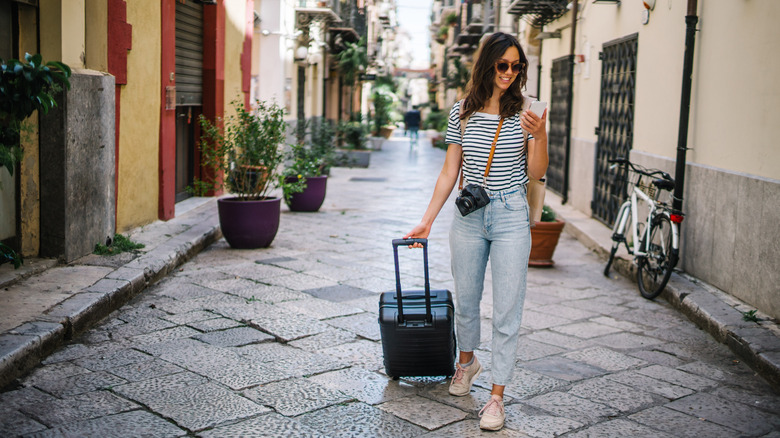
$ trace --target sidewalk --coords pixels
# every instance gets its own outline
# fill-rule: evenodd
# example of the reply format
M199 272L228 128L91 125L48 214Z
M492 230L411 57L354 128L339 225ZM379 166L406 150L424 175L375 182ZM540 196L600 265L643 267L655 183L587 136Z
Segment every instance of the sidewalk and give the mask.
M378 293L394 287L390 240L411 229L423 211L443 159L443 152L431 148L427 138L414 151L398 136L373 155L370 169L334 169L323 211L313 214L283 212L278 236L269 250L233 251L220 239L215 200L193 200L179 205L176 219L147 225L130 233L132 240L148 245L139 256L86 257L69 266L48 266L49 261L27 262L30 275L0 289L0 384L8 392L0 393L0 413L12 407L17 433L82 431L94 426L109 436L122 436L122 432L107 433L120 421L177 429L169 435L226 436L246 429L293 434L315 429L326 436L343 436L345 415L356 422L352 430L384 436L428 436L473 435L479 409L489 395L489 376L481 376L471 397L452 400L442 379L404 379L390 382L384 375L376 316ZM679 312L660 299L653 302L641 298L634 284L618 275L609 280L601 275L609 232L606 227L563 205L550 193L548 203L568 222L555 256L556 268L530 270L516 379L507 388L507 429L499 436L582 436L636 436L639 431L658 436L697 436L692 426L704 436L761 436L780 426L780 400L728 350L694 327L681 313L731 348L778 390L778 346L777 325L741 321L742 304L676 274L664 296ZM449 200L431 232L431 283L453 290L449 273L448 224L455 210ZM421 279L413 250L402 254L402 275L417 284ZM483 340L490 338L490 277L488 273L483 312ZM485 341L476 352L489 374L490 343ZM105 410L86 409L97 400L110 400ZM627 274L630 263L618 260L616 269ZM13 274L4 265L0 279ZM44 366L24 376L44 359Z
M776 390L780 391L780 325L765 314L759 313L760 323L743 320L743 313L755 309L745 303L690 276L674 272L665 290L659 299L665 299L698 326L709 333L719 342L725 344L752 368L773 385ZM546 201L567 223L565 230L588 248L597 253L601 259L606 261L611 249L611 230L596 220L589 217L569 206L562 205L560 197L547 191ZM611 269L635 281L636 269L624 247L621 247Z
M131 240L146 245L137 255L127 253L110 257L89 255L64 266L58 266L55 260L47 259L26 260L22 268L15 270L7 264L0 267L0 389L32 368L67 341L87 329L151 285L216 241L221 238L215 199L193 199L177 205L177 217L167 222L158 221L129 233Z

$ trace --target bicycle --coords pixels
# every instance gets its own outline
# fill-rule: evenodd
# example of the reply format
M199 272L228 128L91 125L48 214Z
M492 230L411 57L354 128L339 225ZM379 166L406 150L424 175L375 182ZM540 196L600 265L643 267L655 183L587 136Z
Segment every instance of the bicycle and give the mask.
M654 299L661 293L668 282L672 272L679 259L679 224L685 219L682 212L673 210L670 206L658 199L661 190L671 192L675 186L674 179L668 174L659 170L643 168L622 157L608 160L613 166L622 165L628 182L631 186L630 196L621 206L615 220L612 237L613 245L603 275L608 275L616 253L621 243L634 258L633 262L637 265L637 282L640 293L645 299ZM647 218L644 222L640 222L639 199L648 206ZM626 235L629 219L631 223L631 241L627 242ZM630 171L635 174L635 178L628 177Z

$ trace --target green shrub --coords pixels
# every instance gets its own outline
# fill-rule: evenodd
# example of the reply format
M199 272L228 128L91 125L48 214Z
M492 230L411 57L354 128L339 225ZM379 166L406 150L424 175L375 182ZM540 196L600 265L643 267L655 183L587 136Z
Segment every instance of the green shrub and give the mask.
M439 110L434 110L436 111L431 111L425 120L424 125L424 129L433 129L439 132L446 132L448 121L448 114L444 112Z
M143 244L133 242L128 238L120 234L115 234L114 239L107 246L99 243L95 245L94 255L115 255L124 252L136 251L145 247L145 245Z
M556 213L548 206L544 204L542 211L541 218L540 222L555 222L557 217Z

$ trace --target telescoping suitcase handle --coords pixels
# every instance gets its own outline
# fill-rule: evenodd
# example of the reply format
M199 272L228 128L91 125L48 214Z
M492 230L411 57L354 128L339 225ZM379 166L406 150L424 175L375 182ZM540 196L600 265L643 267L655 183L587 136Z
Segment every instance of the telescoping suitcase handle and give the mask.
M405 323L405 318L403 313L402 292L400 278L398 251L398 246L406 246L418 243L423 246L424 273L425 283L426 320L426 322L432 323L431 297L430 290L427 249L428 245L428 240L424 238L416 238L412 239L395 239L392 241L394 253L395 272L396 280L396 288L398 304L398 314L400 323Z

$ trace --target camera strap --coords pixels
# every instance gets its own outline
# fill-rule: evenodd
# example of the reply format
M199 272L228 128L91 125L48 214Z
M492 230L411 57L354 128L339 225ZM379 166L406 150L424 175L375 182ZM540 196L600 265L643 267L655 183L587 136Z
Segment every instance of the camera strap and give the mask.
M493 141L491 145L491 149L484 174L483 179L483 187L487 187L487 179L494 155L499 134L504 121L504 117L500 117L499 121ZM465 152L462 152L462 158L458 191L462 190L463 186L464 174L463 168L465 164ZM468 118L461 120L461 128L462 136L461 143L463 143L463 139L465 132L465 126L468 120Z

